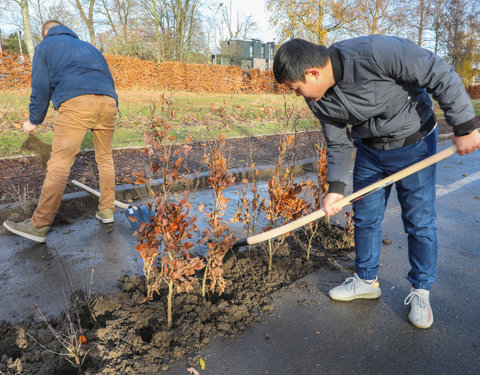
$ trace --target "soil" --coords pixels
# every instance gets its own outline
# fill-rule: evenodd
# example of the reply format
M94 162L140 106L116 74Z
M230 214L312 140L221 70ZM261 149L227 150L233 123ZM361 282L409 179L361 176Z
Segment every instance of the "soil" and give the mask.
M145 302L145 278L126 274L119 282L118 291L86 300L80 294L72 298L70 311L46 323L32 319L19 323L0 322L0 374L76 374L77 370L65 357L54 353L67 353L58 336L78 338L79 330L73 336L69 329L80 320L86 343L81 346L80 355L85 358L82 367L84 374L143 374L160 373L176 361L183 360L188 365L199 367L198 349L215 336L235 336L272 310L271 294L275 291L290 287L293 282L321 267L340 268L340 264L352 257L352 240L343 228L322 223L321 234L314 239L310 259L306 260L305 240L298 234L289 238L281 250L275 255L273 270L267 273L267 258L261 246L254 247L249 251L227 253L224 264L227 287L222 295L212 294L203 299L199 294L200 285L194 284L196 293L178 294L174 297L173 328L167 330L165 289L153 301ZM254 162L258 165L270 165L276 162L276 151L280 142L280 135L228 141L228 147L232 168L246 166ZM0 160L3 178L1 198L8 202L5 184L22 185L27 183L32 191L40 191L44 173L34 158ZM115 150L116 175L130 178L132 173L147 167L148 161L142 150ZM78 155L70 177L95 187L97 179L92 152L83 152ZM295 153L290 153L288 159L313 157L313 145L322 141L321 132L299 133L296 138ZM204 146L197 144L190 153L191 170L200 170ZM439 127L442 133L450 132L450 128L445 125ZM74 191L73 186L68 186L67 191Z
M119 290L105 295L97 295L90 299L90 309L81 294L72 299L70 312L48 322L52 330L45 323L31 320L14 324L0 321L0 374L76 374L77 370L65 358L54 353L66 353L65 349L52 332L70 337L70 320L77 326L76 307L86 343L81 346L80 355L85 357L82 367L84 374L152 374L167 370L172 362L183 360L186 366L199 366L198 349L209 342L213 336L227 336L234 337L250 325L260 320L262 314L268 314L273 308L270 293L283 288L289 288L292 282L321 267L339 267L341 259L348 259L353 250L350 239L343 228L322 224L321 233L325 234L314 239L310 259L306 261L306 253L299 244L306 241L301 238L290 238L275 256L273 270L268 273L266 257L261 247L254 247L249 251L238 253L229 252L225 257L224 268L227 285L223 295L212 294L203 299L199 294L200 282L194 282L196 293L177 294L174 298L173 327L168 331L166 321L166 290L162 291L153 301L145 302L145 277L126 276L119 281ZM80 334L77 330L74 342Z

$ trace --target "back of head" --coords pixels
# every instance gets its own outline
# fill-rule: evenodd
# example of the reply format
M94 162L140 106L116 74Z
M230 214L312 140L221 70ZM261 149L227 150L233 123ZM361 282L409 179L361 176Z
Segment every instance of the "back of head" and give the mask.
M305 82L305 71L311 68L319 68L323 67L327 64L329 56L328 48L322 45L318 45L301 39L293 39L281 45L274 57L273 70L275 78L279 83L284 83L286 79L292 82L300 81Z
M48 32L52 27L60 25L64 25L62 23L56 20L49 20L45 22L42 27L42 39L44 39L48 33Z

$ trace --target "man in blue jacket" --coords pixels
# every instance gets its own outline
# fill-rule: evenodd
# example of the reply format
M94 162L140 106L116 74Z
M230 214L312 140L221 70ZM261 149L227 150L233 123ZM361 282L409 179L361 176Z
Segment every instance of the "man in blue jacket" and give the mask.
M101 196L99 202L99 210L95 216L104 223L110 223L114 220L113 216L115 193L115 177L112 153L112 143L114 131L114 119L116 115L118 98L114 86L114 82L107 64L102 54L92 45L80 40L74 32L57 21L47 21L42 28L42 41L36 48L32 66L32 89L29 110L29 120L24 122L23 130L28 133L33 133L39 125L43 122L51 100L58 113L54 127L54 136L51 156L47 166L47 172L38 205L31 219L18 223L7 221L3 225L13 233L38 242L45 242L49 228L59 208L69 173L87 130L91 130L93 135L95 155L99 173Z
M475 115L471 102L459 77L442 58L406 39L378 35L356 38L335 43L329 48L298 39L294 39L283 44L275 55L273 67L276 80L303 96L315 116L320 120L327 145L329 191L325 197L323 207L327 215L333 215L341 210L332 206L344 196L353 145L357 148L353 176L353 190L357 191L435 153L437 140L437 127L430 95L437 100L454 132L453 142L461 156L480 148L480 135L473 122ZM398 198L401 205L404 228L408 236L408 252L411 268L407 277L413 287L404 304L411 304L409 320L417 328L429 328L433 323L433 315L429 299L430 289L436 277L437 241L435 221L435 166L430 166L396 183ZM381 293L377 277L382 237L381 225L391 188L388 186L353 203L355 229L356 273L342 284L330 290L329 295L333 300L348 301L360 298L374 299L380 297Z

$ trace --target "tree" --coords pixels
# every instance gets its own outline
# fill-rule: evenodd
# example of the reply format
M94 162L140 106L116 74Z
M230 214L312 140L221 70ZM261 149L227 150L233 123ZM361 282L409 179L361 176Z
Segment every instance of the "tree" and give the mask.
M433 35L434 41L434 46L433 51L438 54L439 53L440 45L442 40L442 36L446 26L445 24L446 12L446 0L432 0L430 9L429 10L429 14L431 17L431 23L430 28Z
M129 44L129 33L133 27L135 11L136 11L136 2L132 0L101 0L102 7L100 12L104 15L106 24L110 27L114 35L115 53L119 52L128 55L133 55L131 47L135 48L136 47ZM120 47L118 44L120 41Z
M12 0L20 6L22 17L23 26L25 42L30 60L33 60L34 52L34 48L31 27L29 9L29 4L28 0Z
M362 35L387 34L392 32L397 24L397 19L398 9L394 0L357 0L354 8L356 9L355 22L353 23L349 23L348 28L350 35Z
M173 58L176 60L183 61L185 54L191 47L191 42L194 32L193 28L198 10L200 5L199 0L169 0L168 6L172 16L172 23L174 42L174 53Z
M233 20L233 14L234 12L230 1L229 7L222 3L220 3L221 8L220 8L222 20L222 24L227 31L229 39L237 39L240 37L247 38L247 35L258 29L256 23L251 15L245 16L242 15L237 11L235 15L235 23Z
M171 40L169 19L167 16L167 11L165 1L161 0L143 0L142 3L143 7L146 11L147 19L152 24L155 35L156 57L157 62L164 61L170 49L169 41Z
M418 45L423 47L432 37L431 26L433 21L432 12L432 8L434 0L393 0L395 1L394 5L397 16L395 22L395 29L397 34L406 36L410 40L416 41Z
M43 0L30 0L31 10L32 10L31 18L32 36L35 43L39 43L42 41L41 30L43 24L49 20L56 20L61 22L70 28L74 29L77 22L73 13L73 9L68 2L57 0L51 0L47 2Z
M20 48L19 43L18 34L16 31L15 33L11 33L8 37L8 38L2 41L3 48L11 53L17 54L20 53ZM24 40L21 40L22 50L23 51L24 51L28 48L27 47Z
M74 0L76 1L76 5L80 13L80 15L88 30L90 38L90 43L95 46L96 46L96 41L94 25L93 13L95 4L95 0L88 0L88 9L87 14L85 13L84 6L80 0Z
M328 33L340 33L348 28L355 20L358 15L355 11L355 0L267 0L267 9L274 15L270 18L270 22L276 27L282 39L286 39L294 37L303 38L319 44L326 44L332 40Z
M480 13L477 7L477 1L473 0L448 0L446 9L447 11L445 18L445 30L443 42L447 53L447 59L464 80L469 80L475 65L479 63L480 59L479 43L480 37L479 17Z

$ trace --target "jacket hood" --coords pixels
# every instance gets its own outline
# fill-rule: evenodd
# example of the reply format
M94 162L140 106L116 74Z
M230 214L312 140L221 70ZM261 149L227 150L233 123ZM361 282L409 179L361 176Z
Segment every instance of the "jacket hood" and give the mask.
M73 37L79 39L76 33L71 30L65 26L63 25L58 25L53 27L48 31L48 32L45 38L46 38L59 35L68 35Z

